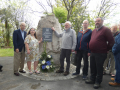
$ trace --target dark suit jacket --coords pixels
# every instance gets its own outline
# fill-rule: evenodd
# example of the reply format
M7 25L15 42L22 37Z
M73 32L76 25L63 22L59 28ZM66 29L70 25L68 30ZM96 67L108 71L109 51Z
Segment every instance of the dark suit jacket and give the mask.
M23 46L25 51L25 46L24 41L22 37L20 29L16 30L13 32L13 39L14 51L18 48L19 49L19 53L20 51L21 53ZM27 33L24 31L24 40L25 38Z

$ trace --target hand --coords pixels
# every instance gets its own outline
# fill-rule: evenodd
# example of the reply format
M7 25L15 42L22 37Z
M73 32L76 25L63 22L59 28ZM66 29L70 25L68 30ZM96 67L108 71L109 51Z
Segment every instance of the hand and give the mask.
M19 49L16 49L16 53L19 53Z
M74 52L74 50L70 50L73 52Z
M77 54L77 51L75 51L75 54Z
M30 50L27 50L27 54L30 54Z
M50 28L54 31L55 31L55 28L54 27Z
M40 44L42 41L42 37L39 42Z
M88 53L88 56L90 56L90 53Z

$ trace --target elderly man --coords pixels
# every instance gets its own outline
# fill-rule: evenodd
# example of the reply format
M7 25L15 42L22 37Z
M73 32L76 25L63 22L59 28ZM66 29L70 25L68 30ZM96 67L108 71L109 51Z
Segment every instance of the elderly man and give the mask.
M26 24L23 22L21 22L20 25L20 29L14 31L13 34L13 38L14 52L14 75L19 76L19 72L23 73L27 73L22 69L24 68L25 54L25 47L24 40L26 36L26 32L23 30L25 30Z
M88 56L90 55L89 42L91 38L91 36L92 30L90 29L88 29L89 24L88 20L84 20L82 26L83 26L83 30L81 30L78 32L77 39L77 43L75 51L76 51L77 55L77 63L76 72L72 74L74 75L78 75L80 73L81 63L82 57L84 61L83 74L83 79L86 79L88 74Z
M96 28L94 29L92 33L91 38L89 45L90 51L91 49L90 59L90 63L91 75L90 80L86 80L86 83L89 84L94 84L94 88L97 89L99 88L102 81L103 75L103 65L105 60L107 56L107 51L109 51L112 47L114 43L114 39L110 30L110 29L104 26L103 25L103 19L99 17L97 19L96 17L95 24Z
M69 73L70 63L70 59L71 51L74 51L76 46L76 32L72 29L71 28L71 22L70 21L66 21L65 24L65 31L64 29L63 33L59 34L56 32L54 28L53 26L52 28L53 32L54 30L57 37L62 37L62 44L61 48L60 61L60 69L55 72L57 73L61 73L65 72L64 73L64 76L67 76ZM66 71L64 72L64 61L65 57L66 58L67 66L66 67Z
M114 81L115 82L109 82L109 85L112 86L120 86L120 31L117 36L115 38L115 43L113 47L112 46L112 51L114 55L115 60L115 64L116 74L115 79L113 78L110 79ZM120 25L119 27L119 32L120 30Z
M109 73L112 77L116 75L114 75L115 65L114 56L112 52L112 50L109 50L108 54L107 52L107 58L104 63L104 70L103 74L106 74L106 69L108 62L109 64L109 60L111 57L110 64L110 68ZM115 38L118 33L117 29L117 25L115 25L111 27L111 31L114 38Z

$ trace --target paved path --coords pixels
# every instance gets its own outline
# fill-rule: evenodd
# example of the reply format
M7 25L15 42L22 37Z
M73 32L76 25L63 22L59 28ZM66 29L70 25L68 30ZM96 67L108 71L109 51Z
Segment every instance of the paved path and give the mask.
M26 77L22 75L21 75L18 77L13 75L13 57L0 57L0 65L1 63L4 67L3 68L3 72L0 72L0 90L94 90L92 85L85 84L85 82L86 81L82 80L82 76L80 75L76 77L71 79L61 80L56 80L48 81L38 80ZM109 82L111 77L109 75L105 75L103 78L103 81L100 88L97 90L120 90L120 87L112 87L108 85L108 81Z
M76 68L77 67L71 64L70 67L70 74L66 76L63 75L63 73L59 74L60 73L55 73L57 69L58 71L59 67L60 66L56 66L56 69L53 71L55 72L47 73L40 72L40 74L35 74L34 72L31 76L28 72L30 70L28 70L27 65L25 62L24 69L26 72L27 70L27 73L21 73L22 75L27 77L30 78L38 80L42 80L51 81L60 80L64 80L74 78L78 76L74 75L73 77L72 73L74 73ZM33 62L31 66L32 72L33 70L33 64L34 66ZM64 66L65 65L64 67L66 67L66 62L65 62ZM39 65L38 66L38 70L40 70ZM82 74L82 70L80 74L81 75ZM66 69L65 68L65 70L66 70Z

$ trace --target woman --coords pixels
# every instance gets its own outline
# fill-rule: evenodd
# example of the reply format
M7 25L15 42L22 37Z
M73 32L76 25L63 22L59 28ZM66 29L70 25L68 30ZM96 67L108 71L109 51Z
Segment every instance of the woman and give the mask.
M31 62L34 61L34 71L37 75L39 72L40 71L37 71L38 62L39 58L39 43L43 42L42 41L42 37L40 41L37 40L37 38L36 33L34 28L31 28L28 33L26 38L25 39L26 55L27 65L29 70L29 74L30 74L34 73L31 71Z

